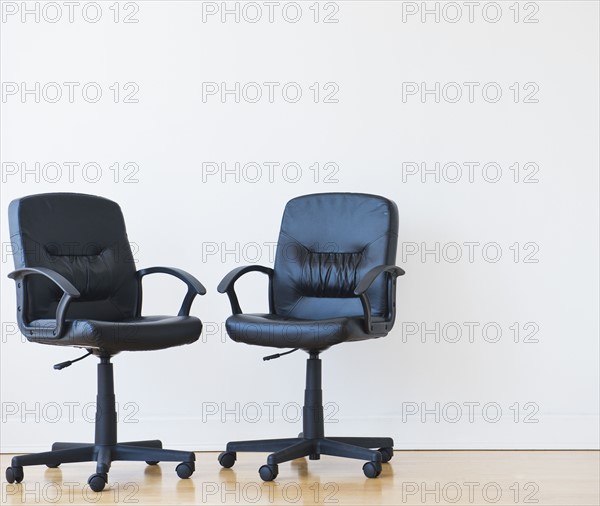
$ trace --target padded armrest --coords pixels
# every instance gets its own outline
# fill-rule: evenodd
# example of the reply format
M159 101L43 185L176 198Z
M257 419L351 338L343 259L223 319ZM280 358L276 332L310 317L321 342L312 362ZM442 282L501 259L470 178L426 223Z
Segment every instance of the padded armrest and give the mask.
M355 288L354 293L359 296L363 307L365 322L365 331L370 334L387 333L392 327L395 321L396 309L396 278L405 274L405 271L401 267L390 265L381 265L375 267L366 273ZM389 281L388 292L388 314L383 322L373 322L372 318L370 302L366 292L378 276L383 273L387 273Z
M47 329L42 329L30 326L24 319L25 307L26 303L22 281L25 277L32 275L41 275L49 279L63 291L63 295L60 300L56 310L56 325L52 332L52 338L60 338L64 335L66 313L71 299L80 297L80 292L75 288L73 284L60 274L48 268L41 267L35 268L20 268L8 274L9 278L13 279L17 282L18 316L18 322L21 330L26 337L48 337L47 333Z
M219 284L217 289L219 293L227 293L229 298L233 314L241 314L242 312L234 287L235 283L240 277L249 272L261 272L269 276L269 311L273 314L274 305L272 285L274 270L268 267L257 265L250 265L248 266L242 266L234 269L225 276Z
M206 288L193 276L189 273L181 269L168 267L162 267L151 267L137 271L137 275L139 280L139 291L137 315L141 317L142 297L142 291L141 280L146 275L157 273L167 274L175 277L185 282L188 287L188 290L185 296L178 314L178 316L189 316L192 303L196 295L202 295L206 294Z

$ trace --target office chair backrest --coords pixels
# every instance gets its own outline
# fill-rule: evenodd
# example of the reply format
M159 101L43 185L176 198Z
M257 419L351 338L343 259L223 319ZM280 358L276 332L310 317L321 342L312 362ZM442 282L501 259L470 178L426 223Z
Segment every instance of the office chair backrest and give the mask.
M52 269L67 278L81 293L81 297L72 301L67 314L67 318L75 318L117 321L135 316L138 296L138 285L135 266L120 207L110 200L95 196L71 193L51 193L30 196L15 200L9 205L9 223L15 268L32 267L44 267ZM54 319L57 304L63 292L49 280L41 276L30 276L25 279L26 321L41 319Z
M275 313L297 318L318 319L364 315L360 300L352 293L362 276L372 268L383 264L394 265L398 238L398 212L395 203L380 196L350 193L324 193L298 197L288 202L283 216L275 260L273 285ZM374 316L387 314L387 282L382 274L367 292L371 302Z

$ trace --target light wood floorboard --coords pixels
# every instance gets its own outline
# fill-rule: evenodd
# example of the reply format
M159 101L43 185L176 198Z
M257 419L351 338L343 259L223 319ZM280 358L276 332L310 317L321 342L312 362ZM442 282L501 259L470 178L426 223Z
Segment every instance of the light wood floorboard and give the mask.
M276 482L263 483L257 473L259 466L265 463L266 454L252 453L238 453L238 460L232 469L222 469L217 462L217 453L207 452L197 453L196 471L190 480L180 480L175 473L175 463L164 463L157 466L147 466L142 463L114 462L109 475L109 486L100 494L93 493L86 484L88 476L96 470L94 463L66 464L57 469L48 469L42 466L26 467L24 483L10 485L2 478L2 504L127 504L150 505L160 504L207 505L236 504L306 505L321 504L356 505L430 505L451 504L484 506L526 504L572 506L600 506L600 452L592 451L396 451L393 461L383 466L383 471L379 479L366 479L362 472L362 462L323 456L320 461L300 459L280 465ZM10 462L11 455L1 455L0 460L3 470Z

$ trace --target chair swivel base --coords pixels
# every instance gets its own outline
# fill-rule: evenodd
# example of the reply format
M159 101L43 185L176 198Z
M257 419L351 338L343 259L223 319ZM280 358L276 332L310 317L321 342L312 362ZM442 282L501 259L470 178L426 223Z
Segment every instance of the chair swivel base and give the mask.
M321 362L318 351L311 351L307 361L305 394L303 412L303 432L296 438L245 441L228 442L226 450L218 456L219 464L226 468L232 467L237 459L237 451L266 452L275 452L268 455L267 463L259 469L260 478L266 481L273 481L278 476L278 464L308 455L311 460L318 460L321 455L326 455L366 460L362 470L367 478L376 478L381 472L382 468L381 464L389 461L393 456L393 439L385 437L325 437L321 380ZM379 447L378 451L370 449Z
M22 482L24 475L22 466L45 465L50 468L55 468L64 463L89 462L97 462L96 473L91 475L88 480L88 484L92 490L98 492L103 490L108 480L108 474L112 461L144 461L149 465L155 465L162 461L182 461L176 468L177 475L181 478L189 478L195 470L195 454L191 452L163 449L161 440L151 440L120 443L112 445L97 445L93 444L57 442L52 445L52 451L13 457L11 464L6 471L6 478L9 483Z
M97 462L96 473L89 477L88 482L91 489L96 492L102 491L107 483L109 470L113 461L144 461L151 466L161 461L182 461L175 470L180 478L189 478L195 470L195 456L194 452L163 449L161 440L154 440L117 443L117 417L114 390L113 367L109 357L101 355L98 367L98 385L94 443L70 443L60 442L52 444L52 451L12 457L11 466L5 470L8 483L20 483L24 477L23 466L45 465L53 469L64 463L89 462Z
M340 437L306 438L301 435L297 438L228 442L226 451L219 455L219 461L222 466L228 468L233 466L237 458L237 451L272 452L267 459L267 464L262 466L259 470L259 475L263 481L272 481L278 476L278 464L298 458L309 456L310 460L319 460L321 455L326 455L358 459L367 461L363 466L363 471L366 477L375 478L380 475L382 468L381 464L389 461L393 456L393 440L389 438L359 437ZM370 450L375 447L380 447L379 450Z

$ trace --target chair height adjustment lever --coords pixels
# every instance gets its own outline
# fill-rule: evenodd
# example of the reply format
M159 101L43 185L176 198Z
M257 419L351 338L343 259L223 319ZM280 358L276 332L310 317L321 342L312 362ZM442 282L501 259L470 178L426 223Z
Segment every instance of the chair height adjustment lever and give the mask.
M282 356L287 355L294 352L298 350L298 348L294 349L293 349L284 353L280 353L263 357L263 361L266 361L282 357Z
M89 352L82 356L74 360L67 361L60 363L54 365L53 368L57 370L60 370L67 367L71 366L72 364L81 360L92 354L91 350Z

